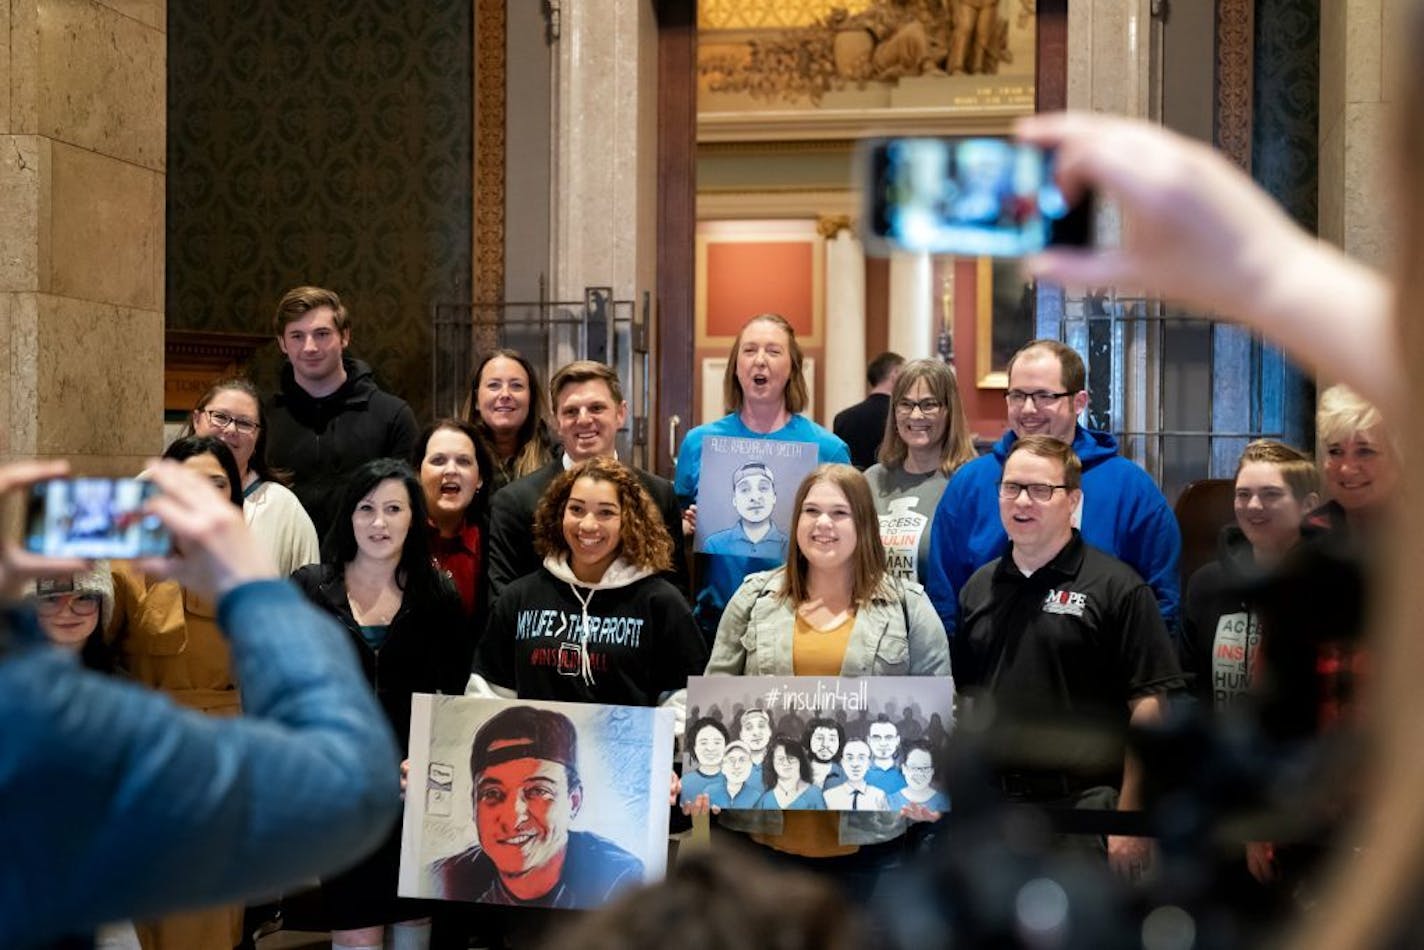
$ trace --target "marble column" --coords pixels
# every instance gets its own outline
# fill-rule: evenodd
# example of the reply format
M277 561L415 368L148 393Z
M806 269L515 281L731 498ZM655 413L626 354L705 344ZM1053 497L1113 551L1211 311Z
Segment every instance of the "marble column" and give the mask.
M848 218L823 219L820 228L826 238L824 362L824 407L819 417L828 422L840 411L862 400L865 395L865 375L868 356L866 350L866 327L865 258L861 243L852 232Z
M555 300L582 301L585 286L611 286L616 300L638 300L642 291L652 289L656 262L657 24L651 0L584 0L560 4L560 31L553 54L551 189L551 291Z
M15 0L0 17L7 39L0 67L0 319L0 458L67 457L81 473L133 474L145 458L161 449L164 343L163 293L166 111L166 0Z
M928 253L895 253L890 257L888 349L909 360L933 357L935 353L935 333L937 329L934 312L935 296L932 285L933 267Z
M1334 0L1321 4L1319 128L1319 235L1365 263L1387 270L1391 263L1391 233L1386 205L1388 177L1381 165L1393 96L1394 59L1398 52L1399 29L1391 29L1391 18L1408 5L1374 0Z

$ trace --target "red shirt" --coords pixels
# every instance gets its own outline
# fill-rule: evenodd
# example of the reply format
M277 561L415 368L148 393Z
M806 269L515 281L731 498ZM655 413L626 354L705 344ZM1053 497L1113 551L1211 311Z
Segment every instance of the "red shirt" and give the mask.
M432 554L438 566L450 576L461 598L466 616L474 614L477 582L482 570L482 546L479 525L466 524L455 537L442 537L433 524L429 526Z

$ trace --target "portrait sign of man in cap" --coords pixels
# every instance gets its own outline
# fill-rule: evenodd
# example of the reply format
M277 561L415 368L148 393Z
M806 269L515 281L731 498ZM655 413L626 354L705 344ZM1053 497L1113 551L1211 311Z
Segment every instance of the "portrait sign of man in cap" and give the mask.
M572 908L599 906L623 887L641 882L645 871L639 858L599 835L570 829L585 800L577 765L577 735L572 721L557 711L529 706L510 706L485 721L475 733L470 757L477 844L437 863L432 869L443 897L484 903Z

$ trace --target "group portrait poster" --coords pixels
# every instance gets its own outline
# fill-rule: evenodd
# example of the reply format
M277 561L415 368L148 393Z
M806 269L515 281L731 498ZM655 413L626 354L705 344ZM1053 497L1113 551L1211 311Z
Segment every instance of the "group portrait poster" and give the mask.
M710 555L729 555L784 561L793 524L792 504L801 482L818 466L819 450L814 443L730 437L709 437L703 441L701 468L697 490L698 508L693 550Z
M953 685L947 677L745 677L713 676L689 678L681 802L692 803L705 794L713 807L738 810L900 811L907 805L920 805L939 813L949 809L944 765L953 724Z
M406 794L398 891L400 896L517 906L581 908L600 906L627 888L661 879L665 873L669 814L667 800L674 745L674 712L670 709L419 694L412 699L408 790Z

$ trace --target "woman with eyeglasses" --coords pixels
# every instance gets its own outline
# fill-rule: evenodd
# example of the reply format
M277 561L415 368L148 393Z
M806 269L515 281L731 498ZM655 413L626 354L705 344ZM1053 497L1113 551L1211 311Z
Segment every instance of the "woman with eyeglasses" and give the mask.
M953 369L938 360L923 359L903 365L891 395L891 409L877 455L878 462L865 472L880 519L882 541L886 547L888 570L898 577L923 583L935 510L955 469L976 456Z
M217 605L183 588L177 581L152 579L129 561L112 565L114 612L107 636L120 670L138 683L163 692L180 705L216 716L236 716L240 711L240 698L226 637L218 630ZM156 921L136 921L136 928L146 950L229 950L240 941L244 908L240 904L172 915ZM238 465L227 444L216 437L188 436L174 441L162 454L210 480L219 494L237 508L243 507Z
M313 522L296 497L287 487L285 473L273 469L267 459L267 428L263 403L255 386L246 378L232 377L215 382L198 401L183 434L218 438L231 450L238 469L245 522L271 553L281 574L289 575L299 567L319 560L319 543Z
M39 626L50 643L69 654L86 669L107 674L116 672L114 657L104 637L104 632L113 614L114 596L108 561L96 561L92 570L56 578L45 578L29 584L28 594L34 600ZM140 946L133 924L125 921L103 925L93 936L94 950L139 950Z
M313 603L332 614L344 628L403 751L408 740L413 693L460 693L467 678L469 648L459 595L431 557L424 492L415 473L404 461L378 458L357 468L345 485L336 517L324 541L323 562L298 569L292 579ZM322 881L334 948L425 947L430 943L429 906L396 898L401 836L398 824L374 854L354 867ZM390 943L383 943L386 927L393 929Z
M786 565L749 575L731 598L721 620L706 674L760 676L951 676L950 658L943 628L921 585L889 573L874 505L865 477L848 463L818 466L799 486L793 505L794 519ZM721 827L748 834L779 861L826 875L842 886L847 897L864 902L872 897L881 874L899 863L908 820L938 817L914 808L902 813L874 812L781 811L785 807L803 808L800 767L784 761L780 770L769 751L764 767L766 789L779 783L780 794L764 793L754 811L722 810L704 794L684 809L690 812L719 811Z

